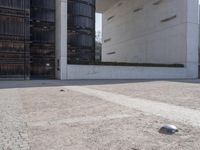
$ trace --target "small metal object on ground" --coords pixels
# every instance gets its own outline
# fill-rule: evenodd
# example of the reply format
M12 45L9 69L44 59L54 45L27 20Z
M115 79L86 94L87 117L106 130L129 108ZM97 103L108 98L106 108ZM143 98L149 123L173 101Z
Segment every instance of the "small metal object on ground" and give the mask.
M164 134L166 134L170 135L175 134L177 131L178 133L178 131L177 127L173 125L167 124L168 125L164 125L161 129L160 127L159 133Z

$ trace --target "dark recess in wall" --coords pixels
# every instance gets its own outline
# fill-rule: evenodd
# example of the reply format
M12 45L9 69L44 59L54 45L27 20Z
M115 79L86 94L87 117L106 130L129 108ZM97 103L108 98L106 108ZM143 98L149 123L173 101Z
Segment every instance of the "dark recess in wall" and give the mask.
M77 63L75 64L84 63L90 63L95 61L95 0L81 0L83 1L77 0L68 0L68 63L72 64Z
M25 0L0 0L0 78L21 78L25 79L29 78L29 38L30 33L29 28L30 28L29 24L30 12L30 5L29 1Z
M54 79L55 77L55 0L30 0L31 2L31 37L30 54L31 58L30 69L31 78L34 79L41 79L39 78L46 79Z
M55 0L0 0L0 78L41 79L55 79L55 5ZM68 0L68 23L68 63L74 64L85 63L89 64L95 62L95 0Z

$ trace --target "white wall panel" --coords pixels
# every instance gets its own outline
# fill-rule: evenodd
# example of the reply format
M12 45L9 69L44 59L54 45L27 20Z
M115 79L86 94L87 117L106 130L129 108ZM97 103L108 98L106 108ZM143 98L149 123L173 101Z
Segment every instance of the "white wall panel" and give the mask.
M103 39L105 40L110 38L111 40L103 44L102 60L105 61L123 62L146 63L154 63L173 64L177 63L182 64L186 64L186 53L187 47L186 36L187 28L186 30L187 16L187 0L164 0L158 5L154 5L152 4L158 0L121 0L103 14ZM171 17L172 16L176 16L176 18L165 22L161 22L161 20ZM117 52L111 56L107 54L113 51ZM106 20L113 15L113 17L110 21ZM142 9L139 11L133 12L138 9Z

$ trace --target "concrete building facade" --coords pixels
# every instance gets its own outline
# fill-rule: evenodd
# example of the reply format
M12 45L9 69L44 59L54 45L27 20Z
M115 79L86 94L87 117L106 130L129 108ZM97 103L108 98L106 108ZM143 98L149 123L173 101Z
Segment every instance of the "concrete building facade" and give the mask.
M144 0L121 0L103 13L103 48L102 55L103 61L108 62L108 61L117 62L144 63L172 64L186 64L187 46L187 1L181 0L164 0L160 1Z
M12 78L35 79L55 79L56 72L61 70L64 68L59 68L60 59L56 59L56 52L59 53L60 49L56 49L56 42L59 38L56 39L56 29L58 33L60 27L56 26L57 21L56 16L56 0L8 0L10 1L0 0L0 64L0 78ZM94 62L95 58L95 0L87 0L83 1L75 0L67 0L67 9L65 9L66 18L62 18L66 25L67 38L63 36L61 39L67 41L67 63L74 64L78 64L82 63L87 64Z
M126 67L118 66L72 65L68 64L60 67L67 68L66 73L66 79L172 79L177 78L181 79L186 78L198 78L198 62L199 28L199 21L198 17L199 13L198 4L198 0L120 0L96 0L96 6L97 12L103 13L103 41L102 60L105 62L125 62L163 64L181 64L185 67L175 68L177 67L136 67L132 66ZM63 3L68 4L64 1L60 1L59 4Z
M70 79L169 79L198 78L198 64L199 28L199 9L198 0L96 0L96 11L103 14L103 39L102 62L121 62L141 64L158 64L158 66L128 66L84 65L68 63L69 56L68 45L69 38L68 29L68 2L73 0L55 0L55 11L55 78L63 80ZM82 2L90 3L91 0L82 0ZM172 66L176 64L183 65L178 67ZM169 67L164 65L173 65Z

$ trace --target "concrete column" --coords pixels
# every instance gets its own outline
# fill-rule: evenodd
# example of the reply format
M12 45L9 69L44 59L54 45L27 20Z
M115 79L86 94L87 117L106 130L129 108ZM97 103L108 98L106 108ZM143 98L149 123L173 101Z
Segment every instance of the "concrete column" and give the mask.
M199 60L198 55L199 37L199 1L197 0L187 0L187 64L186 65L187 69L187 74L188 78L198 78L198 62L199 64L198 58Z
M57 79L64 80L68 79L67 78L67 0L56 0L56 75Z

